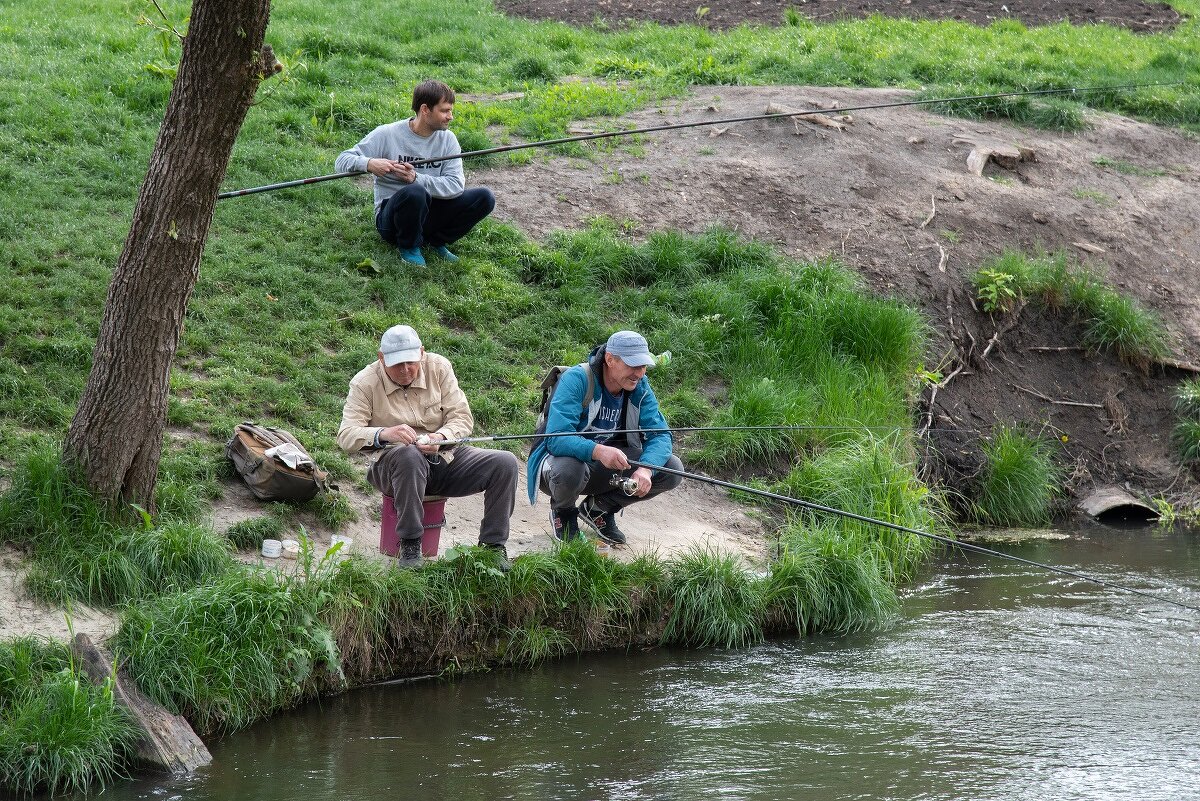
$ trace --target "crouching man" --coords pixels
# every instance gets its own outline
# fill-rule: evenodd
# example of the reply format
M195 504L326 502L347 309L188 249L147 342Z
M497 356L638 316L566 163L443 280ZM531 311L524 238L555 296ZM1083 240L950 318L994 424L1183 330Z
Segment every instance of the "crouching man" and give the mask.
M545 437L532 450L528 464L528 495L533 504L539 487L551 497L551 525L557 539L567 540L580 535L579 522L583 522L609 543L624 544L628 538L617 526L616 515L628 505L644 501L680 485L681 476L631 465L629 459L682 472L682 462L672 454L672 437L645 374L656 362L643 337L634 331L619 331L591 352L587 361L564 372L556 385L546 413L546 433L579 432L578 436ZM615 477L631 478L637 485L631 496L612 482ZM576 507L578 496L586 496ZM629 433L610 433L632 429Z
M393 498L396 511L396 532L401 545L400 566L413 567L421 565L423 495L457 497L484 492L484 514L480 525L479 544L499 551L502 570L509 567L506 548L518 474L518 461L512 453L457 445L442 447L439 443L469 436L475 421L448 359L426 351L416 331L407 325L395 325L383 333L376 360L359 371L351 381L337 437L339 447L350 453L366 448L383 449L368 469L367 480L382 493Z

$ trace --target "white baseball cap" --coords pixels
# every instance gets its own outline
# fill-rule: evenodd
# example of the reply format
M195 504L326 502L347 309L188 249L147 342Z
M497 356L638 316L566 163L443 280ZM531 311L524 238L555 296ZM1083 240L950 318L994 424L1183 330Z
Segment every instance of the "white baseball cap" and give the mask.
M399 363L420 361L422 342L413 328L407 325L396 325L386 330L381 339L379 349L383 357L383 363L387 366L393 366Z

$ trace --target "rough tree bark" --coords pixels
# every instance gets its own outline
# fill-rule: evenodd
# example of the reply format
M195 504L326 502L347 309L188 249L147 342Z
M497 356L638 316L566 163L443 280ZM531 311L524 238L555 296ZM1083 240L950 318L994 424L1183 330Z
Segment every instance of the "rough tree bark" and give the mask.
M131 222L131 227L110 284L89 377L67 435L63 460L80 468L87 485L102 498L137 502L152 509L166 418L169 372L181 335L187 303L194 288L219 189L236 138L260 81L278 68L269 46L263 46L271 0L195 0L176 78Z

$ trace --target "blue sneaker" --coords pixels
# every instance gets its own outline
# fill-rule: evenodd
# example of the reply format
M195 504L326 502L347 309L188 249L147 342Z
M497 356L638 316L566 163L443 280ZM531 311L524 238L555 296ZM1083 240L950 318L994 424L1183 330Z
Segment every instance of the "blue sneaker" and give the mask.
M414 247L412 248L398 248L399 254L403 260L412 264L423 267L426 266L426 262L419 248Z
M451 263L459 262L459 257L450 251L447 246L442 245L434 248L434 251L440 258Z

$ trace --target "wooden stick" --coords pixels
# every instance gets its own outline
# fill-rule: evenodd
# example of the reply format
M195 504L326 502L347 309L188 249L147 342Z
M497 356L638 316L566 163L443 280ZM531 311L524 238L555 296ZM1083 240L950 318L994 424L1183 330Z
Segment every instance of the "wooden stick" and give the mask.
M936 214L936 197L931 194L931 201L932 209L928 216L919 224L919 229L924 229L934 218Z
M1029 388L1023 387L1014 383L1013 387L1052 404L1100 409L1104 408L1103 404L1080 402L1064 400L1056 400Z

